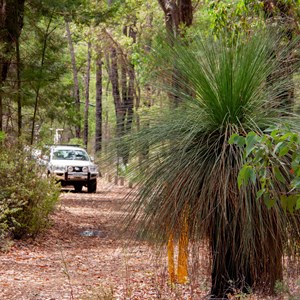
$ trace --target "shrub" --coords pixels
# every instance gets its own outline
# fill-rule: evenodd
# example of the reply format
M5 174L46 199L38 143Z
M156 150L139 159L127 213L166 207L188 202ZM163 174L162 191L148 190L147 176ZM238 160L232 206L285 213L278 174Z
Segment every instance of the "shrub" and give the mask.
M35 236L38 232L48 224L48 216L53 210L58 200L59 192L59 188L51 178L47 178L45 170L32 159L30 148L3 143L0 149L0 240L8 236L15 238L20 238L25 235Z

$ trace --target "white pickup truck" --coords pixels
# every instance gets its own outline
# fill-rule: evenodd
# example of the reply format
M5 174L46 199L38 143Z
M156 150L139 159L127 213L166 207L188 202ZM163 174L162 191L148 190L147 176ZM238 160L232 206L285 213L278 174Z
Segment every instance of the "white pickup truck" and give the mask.
M81 192L83 187L86 186L89 193L95 193L97 188L97 178L99 174L97 166L93 163L91 158L87 153L85 149L77 146L61 145L50 146L50 154L49 161L47 165L47 169L48 175L54 176L58 182L60 182L62 186L74 186L75 192Z

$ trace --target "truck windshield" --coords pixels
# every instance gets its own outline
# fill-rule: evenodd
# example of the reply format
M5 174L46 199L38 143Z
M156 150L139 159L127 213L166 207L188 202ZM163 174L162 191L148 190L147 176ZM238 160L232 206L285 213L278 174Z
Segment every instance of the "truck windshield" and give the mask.
M81 150L76 150L62 149L58 149L60 150L55 150L53 153L53 160L79 160L88 161L89 159L89 157L85 151Z

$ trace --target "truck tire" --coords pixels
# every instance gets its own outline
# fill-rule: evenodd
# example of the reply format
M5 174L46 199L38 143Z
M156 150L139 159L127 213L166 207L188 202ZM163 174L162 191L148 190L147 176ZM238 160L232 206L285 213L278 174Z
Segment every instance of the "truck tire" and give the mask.
M88 193L95 193L97 188L97 181L96 179L92 179L94 180L90 180L88 183L88 187L87 185L88 189Z
M80 183L76 183L75 185L74 183L74 188L76 193L80 193L82 190L83 185Z

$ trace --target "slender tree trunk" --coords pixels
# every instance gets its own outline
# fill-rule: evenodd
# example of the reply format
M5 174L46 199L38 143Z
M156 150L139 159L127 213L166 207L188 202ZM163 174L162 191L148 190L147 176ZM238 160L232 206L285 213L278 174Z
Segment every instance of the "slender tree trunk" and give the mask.
M129 62L128 71L129 79L127 96L126 100L125 105L127 112L126 128L126 132L130 132L132 128L133 114L134 100L135 80L135 72L134 65L130 63ZM134 45L136 42L136 37L137 33L135 29L136 21L136 19L131 27L130 25L129 32L129 37L131 37Z
M96 120L95 141L95 152L101 151L102 147L102 54L100 49L97 54L96 67Z
M135 75L134 66L130 64L129 69L129 75L128 94L126 104L127 115L126 124L126 132L130 132L132 128L133 115L134 99L134 91Z
M178 36L184 36L184 26L182 31L180 27L182 25L188 27L192 25L193 19L193 11L192 0L158 0L159 3L165 15L165 23L167 31L167 38L171 46L174 42L174 39L178 38ZM169 95L170 100L173 107L177 107L181 101L177 96ZM178 76L178 72L176 66L174 66L174 76L172 79L174 89L179 89L178 82L175 78Z
M117 53L116 48L112 47L111 52L111 75L112 91L114 100L116 117L117 121L117 136L118 138L122 137L122 136L124 132L124 126L125 114L123 104L121 100L120 94L119 83L118 67L117 60Z
M127 101L128 90L127 83L127 59L128 58L124 57L121 66L121 82L122 98L122 102L125 104ZM128 30L127 26L124 26L123 29L123 33L126 37L127 36L127 32ZM126 107L125 108L126 110Z
M38 82L38 86L37 87L35 101L33 117L32 123L31 138L31 145L33 145L34 139L35 129L36 117L38 106L39 97L40 91L40 82ZM42 70L44 65L46 50L47 46L47 42L49 35L49 31L52 20L52 16L51 16L47 25L46 31L44 37L42 53L40 68L40 77L42 74Z
M111 50L111 75L112 91L114 100L116 117L116 136L119 141L118 145L117 146L117 162L118 166L124 163L123 159L124 157L124 153L121 140L119 140L123 137L124 133L125 115L125 111L124 106L121 100L119 85L118 65L117 60L117 52L116 48L112 47Z
M20 137L22 133L22 101L21 82L21 62L20 55L19 40L19 36L16 40L16 61L17 81L17 115L18 133L18 137Z
M69 46L70 53L73 72L74 88L74 94L76 111L78 119L78 122L76 126L75 131L76 138L80 138L81 136L81 127L80 106L80 95L78 79L78 74L76 64L76 60L74 48L71 33L69 24L68 20L65 20L66 30Z
M87 62L86 79L86 83L85 98L85 105L84 124L84 143L87 148L88 145L88 138L89 128L88 124L89 110L89 95L90 77L91 59L91 43L89 40L88 45L88 53Z

